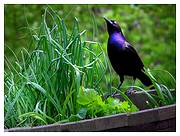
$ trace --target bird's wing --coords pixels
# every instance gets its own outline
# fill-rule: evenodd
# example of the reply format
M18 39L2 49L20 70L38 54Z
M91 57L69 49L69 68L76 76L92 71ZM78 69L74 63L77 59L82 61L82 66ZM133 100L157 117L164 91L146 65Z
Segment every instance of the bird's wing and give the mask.
M131 57L132 62L131 60L131 62L135 64L135 67L136 65L138 69L143 69L144 65L138 54L134 48L127 42L125 44L127 45L125 47L127 52Z

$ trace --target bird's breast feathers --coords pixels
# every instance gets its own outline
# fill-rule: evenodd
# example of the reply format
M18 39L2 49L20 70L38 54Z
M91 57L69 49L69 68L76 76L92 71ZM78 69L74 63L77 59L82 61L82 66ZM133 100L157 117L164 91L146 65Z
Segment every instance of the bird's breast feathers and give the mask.
M111 46L111 48L122 49L123 49L127 48L130 44L126 41L124 37L117 34L113 34L115 35L110 36L108 42L108 46Z
M108 42L109 45L113 45L116 46L124 48L122 47L126 44L124 44L126 41L124 37L118 33L113 33L115 34L110 35Z

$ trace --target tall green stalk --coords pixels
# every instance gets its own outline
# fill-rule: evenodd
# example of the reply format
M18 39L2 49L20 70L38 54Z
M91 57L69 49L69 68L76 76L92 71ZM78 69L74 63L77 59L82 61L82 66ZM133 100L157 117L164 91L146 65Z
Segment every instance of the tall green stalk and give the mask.
M106 67L99 57L105 57L102 48L94 42L86 41L84 37L86 30L81 31L79 27L79 23L77 18L74 19L73 31L68 30L64 20L57 13L51 9L46 8L42 20L39 30L39 32L33 34L33 45L34 49L30 52L25 49L22 49L21 54L21 59L17 60L18 57L14 54L17 61L13 64L9 63L8 58L5 59L8 69L5 73L5 98L4 102L5 106L4 108L5 112L5 128L42 125L56 122L67 119L72 115L77 114L78 110L77 98L80 88L93 88L97 91L100 91L96 87L98 86L104 75ZM92 51L99 47L100 52L96 54Z

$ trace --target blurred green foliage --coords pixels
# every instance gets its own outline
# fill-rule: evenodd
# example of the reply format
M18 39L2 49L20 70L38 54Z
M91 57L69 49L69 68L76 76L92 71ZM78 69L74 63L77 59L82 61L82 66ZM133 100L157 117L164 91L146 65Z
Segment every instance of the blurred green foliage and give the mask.
M52 7L55 10L64 18L67 25L68 29L71 29L74 17L78 18L81 30L87 29L87 39L101 43L104 50L106 53L106 49L108 36L105 22L102 17L105 16L110 19L115 19L120 25L127 39L136 49L143 61L146 67L148 67L151 69L163 69L169 71L175 78L176 66L176 61L175 63L176 55L176 5L5 5L5 54L12 62L13 60L12 55L7 46L9 47L18 54L22 47L28 48L29 43L30 44L32 36L30 35L31 30L35 30L39 27L44 9L48 6ZM113 71L112 81L113 85L117 86L119 78ZM107 76L111 74L107 71Z

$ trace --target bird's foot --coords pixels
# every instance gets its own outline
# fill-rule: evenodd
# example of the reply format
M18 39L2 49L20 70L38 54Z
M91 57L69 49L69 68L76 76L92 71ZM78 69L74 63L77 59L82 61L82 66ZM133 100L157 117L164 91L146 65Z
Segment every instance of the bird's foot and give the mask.
M129 88L131 89L127 90L126 95L132 95L136 93L136 89L135 91L133 88Z
M112 92L114 93L108 93L103 96L103 99L107 99L109 97L117 97L115 96L119 93L116 92Z
M118 93L117 92L113 92L111 95L111 97L115 97Z

